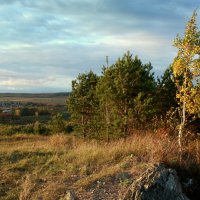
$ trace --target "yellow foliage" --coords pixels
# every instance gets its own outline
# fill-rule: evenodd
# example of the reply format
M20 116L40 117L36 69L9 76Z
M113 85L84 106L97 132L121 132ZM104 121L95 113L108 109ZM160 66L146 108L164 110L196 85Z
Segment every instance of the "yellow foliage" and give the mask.
M199 109L200 94L198 93L200 92L199 88L200 70L200 60L199 56L200 52L200 35L198 30L198 26L196 24L196 18L197 14L195 10L191 18L186 27L185 34L183 38L177 37L174 42L174 46L178 48L178 54L176 58L175 58L172 66L176 85L178 89L177 98L178 99L181 106L184 104L188 113L192 114L196 114L198 115L200 114Z

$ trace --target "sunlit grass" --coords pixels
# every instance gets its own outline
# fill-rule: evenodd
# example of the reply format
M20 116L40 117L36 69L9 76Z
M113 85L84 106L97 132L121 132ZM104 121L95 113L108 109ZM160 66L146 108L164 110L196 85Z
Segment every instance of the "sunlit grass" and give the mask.
M78 190L103 177L115 174L118 172L128 171L136 176L145 170L150 164L160 162L175 166L179 164L179 158L177 142L175 139L170 139L161 133L144 133L141 131L136 131L129 138L111 142L108 144L102 141L84 141L73 136L57 135L50 136L28 135L0 136L0 171L1 175L0 186L0 199L36 199L40 197L44 199L56 199L67 190L71 188ZM190 168L194 163L196 167L200 164L198 156L199 151L196 141L185 144L184 153L184 165Z

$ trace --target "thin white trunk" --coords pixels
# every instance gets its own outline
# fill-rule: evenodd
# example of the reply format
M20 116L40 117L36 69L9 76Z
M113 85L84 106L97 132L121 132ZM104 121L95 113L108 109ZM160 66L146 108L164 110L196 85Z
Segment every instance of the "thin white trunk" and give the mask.
M186 120L186 103L184 100L183 104L182 113L181 119L181 123L179 128L178 141L179 146L180 158L180 163L182 163L182 150L183 150L182 146L182 142L183 132Z

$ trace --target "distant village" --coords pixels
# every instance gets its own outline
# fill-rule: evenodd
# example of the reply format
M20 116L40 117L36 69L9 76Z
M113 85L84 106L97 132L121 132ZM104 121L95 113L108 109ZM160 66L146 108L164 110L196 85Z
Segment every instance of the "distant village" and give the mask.
M7 119L12 118L12 119L17 118L24 116L38 116L54 114L58 112L65 112L65 106L63 105L55 105L51 103L32 102L18 101L0 101L0 121L3 120Z
M23 104L21 102L13 101L0 101L0 108L4 108L11 107L9 108L17 107L21 107Z
M31 102L26 102L10 101L0 101L0 116L3 117L9 117L15 115L16 115L17 111L21 109L21 108L28 107L32 107L38 105L38 104Z

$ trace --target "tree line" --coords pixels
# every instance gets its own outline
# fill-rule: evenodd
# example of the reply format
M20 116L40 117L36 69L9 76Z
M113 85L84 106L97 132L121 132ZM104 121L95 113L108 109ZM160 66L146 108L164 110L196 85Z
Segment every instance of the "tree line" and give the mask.
M67 108L71 116L71 122L78 133L81 133L84 138L97 138L110 140L119 137L126 137L135 129L141 129L156 128L159 126L170 126L169 122L172 118L171 124L175 122L174 128L178 127L180 139L186 126L194 119L199 121L200 115L200 57L200 33L196 21L197 14L195 10L192 16L186 27L183 38L177 36L174 42L174 46L178 49L177 55L174 59L173 63L167 68L162 76L156 79L152 70L153 68L151 63L144 64L138 56L132 55L129 51L120 58L115 63L110 66L103 66L101 75L99 76L92 71L85 73L79 74L77 78L72 81L72 91L67 100Z

